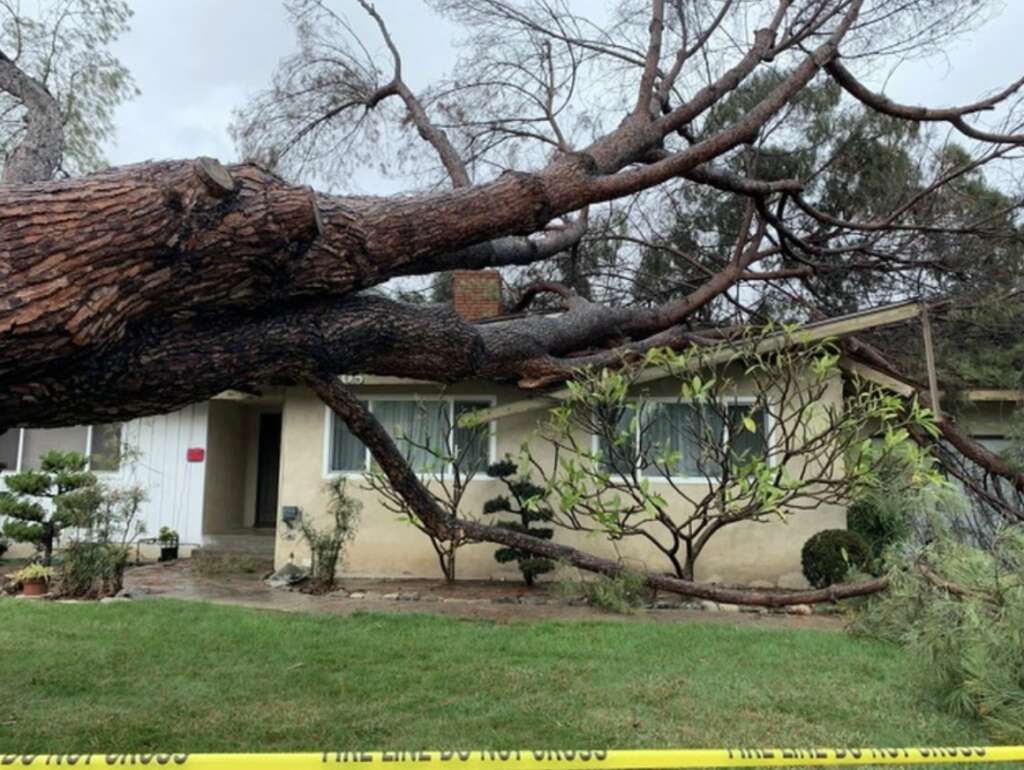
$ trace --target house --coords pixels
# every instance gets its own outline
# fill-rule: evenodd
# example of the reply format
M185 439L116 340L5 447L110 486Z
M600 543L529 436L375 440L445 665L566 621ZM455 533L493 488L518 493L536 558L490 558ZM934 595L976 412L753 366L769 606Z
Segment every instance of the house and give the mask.
M14 430L0 436L0 462L10 470L28 467L47 448L76 449L90 457L93 469L111 484L142 484L149 494L142 513L149 535L166 525L179 532L183 546L238 548L273 555L276 567L291 562L306 566L310 557L296 526L296 516L319 520L327 509L326 480L339 476L348 478L347 491L363 503L360 525L348 552L344 573L356 576L399 578L439 578L436 554L427 537L400 516L384 508L377 494L365 488L364 474L372 466L369 454L307 387L266 388L259 394L229 392L169 414L138 419L119 427L103 426ZM483 409L492 418L485 426L486 439L475 444L479 466L519 452L558 393L528 397L513 386L471 381L443 388L433 383L375 376L346 376L346 383L389 427L410 424L427 409L436 437L463 430L456 419L465 411ZM773 523L740 523L724 529L711 541L697 565L697 580L794 586L805 586L799 563L802 543L818 530L845 527L845 508L824 504ZM1001 440L1010 415L1022 399L1018 392L976 391L967 424L990 444ZM487 317L499 311L500 278L495 272L456 275L455 307L469 317ZM808 326L801 332L812 338L839 336L855 329L905 319L916 313L916 306L908 303ZM493 544L473 544L459 550L460 579L519 579L515 564L497 564ZM620 544L617 554L603 538L558 530L556 540L607 555L619 555L638 566L658 565L651 551L635 540ZM503 491L500 481L479 473L468 486L462 515L479 514L485 501ZM856 362L847 362L849 371L896 389L906 386L893 376ZM119 441L133 449L132 461L119 464L112 449ZM648 383L653 393L675 387L669 381ZM681 484L701 484L700 479L680 479ZM842 384L837 382L830 397L837 398ZM536 447L542 463L546 448Z

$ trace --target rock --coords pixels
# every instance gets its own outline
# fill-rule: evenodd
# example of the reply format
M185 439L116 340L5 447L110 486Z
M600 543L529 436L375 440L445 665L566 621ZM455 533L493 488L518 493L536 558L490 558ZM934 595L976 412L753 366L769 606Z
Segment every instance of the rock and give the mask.
M115 594L115 598L123 598L130 599L142 597L151 593L151 589L143 586L138 586L130 588L124 587Z
M808 616L813 614L813 609L810 605L804 604L795 604L797 605L792 605L787 608L787 612L790 614Z
M521 596L520 603L531 605L547 605L551 602L546 596L527 596L522 598Z
M658 600L651 605L652 609L666 610L679 609L679 603L667 600Z
M385 600L398 600L401 595L397 592L383 594L381 598Z
M117 603L131 601L126 597L111 596L109 597L104 597L99 600L99 603L104 604L113 603Z
M271 587L280 588L292 586L302 582L309 578L309 571L289 562L271 575L266 581Z
M493 599L493 603L498 604L513 604L518 603L518 597L512 596L499 596Z
M763 614L767 613L767 608L758 606L752 606L744 605L739 608L740 612L748 613L753 614Z
M356 591L348 594L348 598L353 599L363 599L367 596L365 592Z
M719 611L720 607L717 603L709 600L701 600L700 605L704 611L715 612Z
M398 596L398 601L418 601L420 597L418 593L414 592L409 593L400 593Z
M720 612L740 612L740 606L735 604L724 603L720 603L718 606Z

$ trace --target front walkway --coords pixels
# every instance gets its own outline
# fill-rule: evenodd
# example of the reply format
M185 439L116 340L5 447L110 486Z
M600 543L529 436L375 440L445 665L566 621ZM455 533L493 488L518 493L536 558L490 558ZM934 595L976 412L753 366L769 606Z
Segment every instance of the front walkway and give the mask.
M167 564L152 564L129 569L124 583L127 590L142 588L147 596L192 600L290 612L326 613L343 615L359 612L436 614L469 619L484 619L504 622L542 620L593 620L623 622L637 619L667 622L708 622L769 628L841 630L843 621L836 616L815 614L803 616L760 612L716 611L675 608L678 598L670 596L655 609L640 610L631 615L615 615L587 606L571 606L561 601L554 591L541 586L530 589L514 583L466 581L450 586L441 581L344 579L340 584L340 591L324 595L312 595L293 590L269 587L258 574L235 574L204 577L196 574L188 560Z

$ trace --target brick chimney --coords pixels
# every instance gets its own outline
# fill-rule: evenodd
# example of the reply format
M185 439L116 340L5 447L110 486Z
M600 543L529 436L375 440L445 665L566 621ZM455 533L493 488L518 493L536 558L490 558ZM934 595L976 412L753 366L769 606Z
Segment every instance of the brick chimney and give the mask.
M455 270L452 276L452 293L454 310L468 321L500 315L502 311L501 276L497 270L474 271L470 270Z

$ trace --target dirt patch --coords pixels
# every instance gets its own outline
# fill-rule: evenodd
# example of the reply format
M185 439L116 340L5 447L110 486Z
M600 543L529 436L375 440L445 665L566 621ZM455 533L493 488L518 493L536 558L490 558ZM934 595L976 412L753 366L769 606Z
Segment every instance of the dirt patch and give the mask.
M244 573L209 575L199 575L185 559L175 562L134 567L125 574L126 589L142 588L147 596L175 598L282 611L323 613L344 615L359 612L435 614L463 618L513 622L543 620L586 620L616 622L646 621L719 623L770 628L841 630L844 622L834 615L800 615L739 611L709 611L680 606L678 597L662 597L655 609L644 609L630 615L615 615L587 606L573 606L560 600L551 588L545 585L529 588L515 583L463 581L450 586L442 581L346 579L341 582L338 591L322 595L312 595L298 591L272 588L264 583L261 575Z

